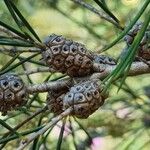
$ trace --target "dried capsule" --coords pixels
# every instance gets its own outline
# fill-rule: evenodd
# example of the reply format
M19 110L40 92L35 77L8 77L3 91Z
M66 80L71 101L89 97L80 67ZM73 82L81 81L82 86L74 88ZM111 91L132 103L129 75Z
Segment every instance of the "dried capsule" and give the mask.
M42 54L43 58L48 66L53 69L62 73L65 73L70 76L74 77L85 76L90 74L93 73L93 66L92 68L93 62L93 57L91 56L91 52L87 51L87 50L83 44L75 42L71 40L67 39L62 36L61 36L53 34L47 38L45 42L46 48L42 50Z
M6 115L7 113L7 111L13 110L17 108L26 104L27 100L28 93L27 95L26 90L26 88L21 78L14 74L12 74L8 73L10 74L5 74L1 76L0 77L0 110L2 113L2 115Z
M98 82L99 81L85 81L87 82L80 83L72 87L71 87L70 91L66 94L63 101L63 105L64 109L68 108L69 107L73 107L73 110L72 115L73 115L79 118L86 118L93 113L101 106L102 106L107 96L101 93L103 89L103 85L99 85Z
M65 95L68 91L68 89L69 88L65 87L60 90L62 91L58 90L60 91L55 90L55 91L53 90L49 91L47 97L47 105L49 109L53 114L54 112L54 115L58 115L63 112L63 99Z
M102 55L95 55L97 54L93 55L94 60L93 61L93 68L94 72L101 72L105 71L105 70L108 66L115 65L117 64L116 60L108 56Z
M116 65L117 63L115 59L111 57L103 55L94 55L94 62L99 64L112 65Z
M149 43L150 39L150 25L147 30L146 30L144 35L141 41L138 49L137 56L141 57L146 60L150 60L150 47ZM128 49L133 42L136 36L141 29L143 24L142 22L137 22L128 33L125 37L124 39L126 42L127 46L122 53L123 56L126 53L125 50L129 50Z

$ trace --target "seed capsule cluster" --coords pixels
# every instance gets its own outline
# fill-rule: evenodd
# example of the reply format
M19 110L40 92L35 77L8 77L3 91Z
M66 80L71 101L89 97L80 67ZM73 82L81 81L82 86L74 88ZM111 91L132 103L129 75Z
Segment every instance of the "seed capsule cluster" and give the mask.
M73 115L79 118L86 118L93 113L101 106L102 106L107 96L105 96L101 93L103 88L101 84L101 86L99 86L97 81L87 81L76 85L72 87L71 87L70 91L66 94L63 100L63 105L64 109L68 108L69 107L73 107L73 111L72 115Z
M93 59L90 52L88 52L84 45L73 41L65 38L62 36L61 36L53 34L49 36L45 42L46 47L42 52L42 54L43 58L48 66L53 69L60 72L65 73L70 76L75 77L80 77L85 76L91 74L93 68L92 67L92 63Z
M147 31L145 33L141 42L140 41L139 49L137 54L140 58L141 57L146 60L150 60L150 47L149 43L150 39L150 27L148 27ZM131 47L129 46L133 43L134 39L138 33L141 29L143 24L142 22L137 22L129 32L128 35L125 36L124 40L126 41L127 47Z
M13 74L5 74L0 77L0 111L2 112L2 116L3 115L7 114L7 111L13 110L21 106L25 105L25 104L27 101L27 97L26 88L22 80L17 75Z

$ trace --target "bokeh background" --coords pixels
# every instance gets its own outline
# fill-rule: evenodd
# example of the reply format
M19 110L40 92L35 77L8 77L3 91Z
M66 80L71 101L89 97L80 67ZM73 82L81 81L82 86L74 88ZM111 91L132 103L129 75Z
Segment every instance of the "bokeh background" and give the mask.
M89 149L96 150L149 150L150 148L150 76L147 74L135 77L129 77L126 79L126 83L121 90L117 94L118 85L116 84L111 86L110 95L104 106L97 111L87 119L78 120L79 124L71 118L72 125L74 136L71 135L71 129L70 124L68 121L65 128L64 139L62 143L62 150L75 150L75 145L81 150ZM94 51L98 51L117 37L120 32L121 31L92 12L76 4L69 0L30 0L26 1L20 0L14 0L16 5L33 27L41 38L43 40L52 33L59 34L85 44L87 48ZM143 0L106 0L109 8L119 19L122 26L126 26L132 19L143 3ZM60 122L58 126L55 126L47 138L46 147L51 150L56 149L60 130L62 123ZM7 123L13 126L22 121L29 115L25 113L21 113L19 112L13 112L4 117L0 117L1 119L5 119ZM0 20L10 24L17 28L3 1L0 1ZM123 40L116 45L104 53L117 59L121 51L126 46ZM33 102L34 108L30 108L29 113L33 112L38 108L45 105L45 100L46 94L39 94L41 104L36 101ZM39 83L44 81L48 74L49 73L39 73L30 76L34 83ZM10 56L0 53L0 68L4 66L6 62L10 60ZM19 131L23 131L28 128L33 128L38 123L36 118L19 130ZM11 150L16 148L18 145L18 141L13 141L8 143L5 149ZM94 6L101 11L99 7L91 0L87 0L85 1ZM0 125L0 135L7 131ZM57 78L61 74L52 74L51 79ZM14 71L21 72L23 68L19 67ZM43 116L43 122L49 119L48 116ZM32 64L28 67L31 69L38 67ZM90 139L85 132L85 130L90 135ZM45 149L45 147L41 145L40 149ZM28 82L25 76L21 77ZM22 54L27 57L30 54ZM140 19L142 22L144 15ZM35 58L39 60L41 58Z

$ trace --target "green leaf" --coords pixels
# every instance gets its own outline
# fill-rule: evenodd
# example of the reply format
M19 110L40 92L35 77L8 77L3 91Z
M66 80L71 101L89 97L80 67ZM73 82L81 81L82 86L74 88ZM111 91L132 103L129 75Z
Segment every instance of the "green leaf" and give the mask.
M32 34L40 43L41 41L40 39L34 30L24 17L14 4L11 0L10 1L10 2L14 10L20 19L21 19L24 24Z
M22 33L19 31L15 29L1 21L0 20L0 25L14 33L19 36L25 39L27 39L27 36Z
M35 128L31 130L26 131L19 133L19 135L24 136L30 134L34 132L36 132L43 128L44 127L42 124L42 126ZM19 138L19 136L17 135L13 135L5 138L0 139L0 144L11 141L12 140Z
M121 61L113 72L108 76L107 76L103 82L104 82L110 78L110 79L107 84L106 87L107 89L108 87L112 82L123 74L126 69L125 75L121 83L120 87L121 87L126 77L131 65L133 61L135 56L138 49L138 47L142 39L149 24L150 20L150 15L146 15L149 17L146 17L142 28L137 35L134 41L130 47L127 54L126 53L125 57L123 57ZM150 14L150 11L149 12Z
M11 4L10 4L9 0L4 0L4 1L6 5L14 20L22 32L24 32L24 33L28 38L29 39L32 41L34 41L31 36L30 36L26 30L25 26L24 25L20 19L18 17L12 8Z
M18 39L12 38L10 37L6 37L0 36L0 45L14 46L25 47L34 47L34 44L30 43L29 42Z
M5 127L5 128L9 130L16 135L20 137L20 134L17 132L15 130L2 120L0 118L0 124Z
M33 142L33 144L31 150L37 150L38 143L39 139L39 137L37 137ZM43 117L43 115L41 115L41 117L39 119L37 127L41 126L42 121Z
M116 17L106 6L106 5L101 2L102 1L96 0L92 0L94 1L98 4L96 5L99 5L106 13L118 23L119 23L119 21Z
M124 30L114 41L104 48L102 50L103 52L107 50L117 44L129 31L137 21L143 13L149 4L150 2L149 0L146 0L144 4L140 10L136 15L132 21L130 23Z
M130 54L129 52L129 56L127 54L126 59L126 63L125 61L123 68L122 66L122 70L127 67L126 71L125 72L120 85L118 89L118 91L124 82L126 78L131 66L134 59L139 46L142 39L149 24L150 20L150 10L146 16L147 16L145 19L145 21L141 30L140 30L133 43L129 49L130 52L130 49L132 50ZM122 71L121 74L123 74Z
M140 33L141 34L140 39L138 39L136 38L129 49L127 55L126 53L125 57L123 57L121 61L118 65L114 71L112 71L112 73L105 78L103 82L107 81L110 78L109 82L108 82L104 91L109 87L113 80L114 81L116 79L123 73L127 66L128 65L131 63L132 63L134 57L136 53L137 49L144 34L145 28L144 26L144 30L143 32L143 28ZM143 13L149 3L149 0L147 0L145 4L143 6L141 10L139 11L140 13L142 9L143 11L142 10ZM147 24L146 27L148 26ZM137 16L139 16L138 14ZM141 33L142 31L142 35Z
M11 66L0 72L0 76L1 75L10 71L14 69L20 65L35 57L41 53L37 53L33 55L32 55L29 57L19 62L12 66Z
M8 67L18 58L20 54L16 54L12 59L3 66L0 70L0 72L4 70Z
M65 119L64 117L63 122L60 132L59 137L57 144L57 146L56 150L61 150L61 146L63 138L64 131L66 122L66 117Z
M21 13L13 3L12 1L8 0L4 0L5 3L13 18L16 23L21 30L21 32L22 30L27 37L28 35L28 38L32 41L34 41L32 37L29 35L28 31L40 42L41 42L40 38L39 38L33 29L27 21L23 16Z

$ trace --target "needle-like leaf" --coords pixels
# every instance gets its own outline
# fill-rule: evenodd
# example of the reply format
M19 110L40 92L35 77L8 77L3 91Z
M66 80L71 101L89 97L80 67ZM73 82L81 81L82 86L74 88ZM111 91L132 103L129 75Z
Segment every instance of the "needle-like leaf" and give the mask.
M132 21L130 23L124 30L125 31L121 32L121 34L111 43L101 50L102 51L104 52L105 51L112 47L120 41L129 31L137 21L143 13L149 4L150 2L149 0L146 0L144 4L140 10L136 15Z
M113 19L118 23L119 23L119 21L115 15L107 8L105 4L98 0L94 0L97 4L97 5L101 6L99 7L101 8Z
M41 41L40 39L34 30L23 16L19 10L17 8L12 1L8 0L4 0L5 3L13 18L16 23L21 30L21 32L22 30L27 37L28 35L28 37L31 41L35 41L33 39L28 32L29 31L40 43Z

